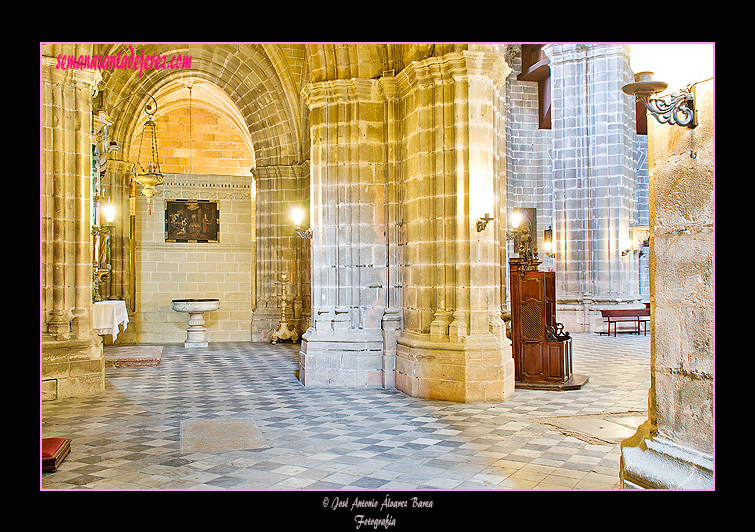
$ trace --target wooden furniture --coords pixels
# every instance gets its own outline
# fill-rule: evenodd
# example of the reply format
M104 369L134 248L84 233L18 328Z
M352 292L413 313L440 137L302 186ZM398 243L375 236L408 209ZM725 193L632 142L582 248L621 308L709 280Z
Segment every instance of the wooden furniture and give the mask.
M42 472L46 471L55 472L62 461L70 451L70 444L72 440L63 438L42 438Z
M564 333L562 324L556 322L555 272L542 272L536 270L538 262L534 264L534 272L524 259L514 258L509 260L510 274L513 355L515 366L515 388L564 390L579 389L588 381L588 377L572 374L572 340L568 333Z
M650 318L650 308L643 308L641 309L617 309L601 310L601 314L608 326L606 331L599 332L601 335L605 333L610 336L611 323L614 327L614 336L617 336L617 322L632 322L636 323L636 331L639 336L641 325L644 330L644 336L647 332L647 324Z

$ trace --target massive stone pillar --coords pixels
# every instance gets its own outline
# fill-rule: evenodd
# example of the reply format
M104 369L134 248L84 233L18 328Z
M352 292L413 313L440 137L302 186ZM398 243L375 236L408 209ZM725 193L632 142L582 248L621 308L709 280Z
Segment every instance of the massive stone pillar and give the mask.
M622 442L621 479L623 488L713 489L713 392L714 320L713 271L714 253L713 150L714 126L712 80L696 84L696 104L700 123L695 129L659 123L648 116L648 147L650 182L651 345L651 388L649 392L649 417L633 437Z
M557 279L558 318L570 331L594 331L601 322L599 310L622 304L630 308L640 308L638 262L634 253L623 254L630 241L630 227L636 223L636 202L637 184L633 148L635 131L633 103L622 97L621 87L632 80L627 49L624 45L597 45L564 44L544 46L544 50L550 59L552 111L553 218Z
M309 330L302 337L299 378L306 386L391 386L393 362L390 355L399 316L395 308L396 261L396 246L395 143L395 121L388 119L395 114L395 89L392 78L370 79L355 78L311 83L305 89L311 124L311 199L309 223L313 232L311 243L311 281L312 313Z
M134 309L134 303L131 296L131 218L129 210L129 201L131 170L131 163L116 159L110 159L107 163L105 174L101 182L103 186L103 191L110 199L116 207L116 214L114 224L109 233L110 257L111 272L106 280L100 287L100 295L104 299L125 301L127 308L131 313Z
M476 222L486 214L501 213L500 180L505 178L501 163L504 159L503 138L498 134L503 108L503 83L510 69L500 56L482 51L463 51L413 62L398 75L403 127L403 221L405 225L404 260L404 329L397 340L396 387L412 396L465 402L503 400L514 391L514 366L501 315L501 281L500 232L498 216L485 230L477 231Z
M281 318L281 293L285 286L287 319L300 333L307 327L309 309L308 264L308 246L296 236L291 215L292 208L298 207L308 211L308 163L291 165L259 166L253 169L256 185L256 282L255 293L256 299L252 322L252 341L269 341Z
M42 59L42 110L43 114L41 215L42 285L42 391L44 400L96 394L104 390L104 363L101 338L92 330L92 256L90 226L91 177L91 97L98 71L73 68L59 68L58 56L81 58L92 54L92 45L71 45L44 45Z

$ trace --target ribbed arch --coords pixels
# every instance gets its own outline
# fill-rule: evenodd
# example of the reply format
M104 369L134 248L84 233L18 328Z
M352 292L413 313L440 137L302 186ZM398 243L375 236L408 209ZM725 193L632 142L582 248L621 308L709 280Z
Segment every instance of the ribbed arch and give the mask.
M188 77L162 86L153 96L160 104L155 118L171 113L174 109L185 108L201 109L228 120L231 124L235 133L242 138L250 155L254 156L254 149L251 137L243 116L227 94L215 85L197 77ZM139 136L147 118L147 114L143 113L139 116L135 131Z
M169 62L174 56L191 57L191 69L143 70L140 77L138 70L104 70L100 88L105 90L106 108L115 123L113 138L125 148L123 153L127 153L143 114L144 105L151 101L149 97L171 82L197 78L210 82L226 93L232 102L237 106L251 137L258 166L301 163L305 149L301 144L301 104L294 81L283 57L275 45L195 44L156 44L134 45L118 44L101 47L100 53L109 55L130 54L161 55Z

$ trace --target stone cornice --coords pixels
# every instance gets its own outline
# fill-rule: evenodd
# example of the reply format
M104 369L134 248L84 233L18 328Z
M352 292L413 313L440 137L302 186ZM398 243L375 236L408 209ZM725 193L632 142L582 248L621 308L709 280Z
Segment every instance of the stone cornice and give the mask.
M310 109L334 103L381 102L385 101L378 79L353 78L346 80L341 79L307 84L303 87L302 92Z
M252 174L255 179L262 179L280 177L292 177L296 178L308 175L309 169L309 161L304 161L303 163L290 165L277 165L257 166L252 169Z
M481 76L490 78L493 83L499 86L505 83L506 78L512 71L504 58L494 53L477 51L457 51L438 57L429 57L421 61L414 61L400 72L397 76L400 98L416 87L426 87L436 84L468 81L470 76Z

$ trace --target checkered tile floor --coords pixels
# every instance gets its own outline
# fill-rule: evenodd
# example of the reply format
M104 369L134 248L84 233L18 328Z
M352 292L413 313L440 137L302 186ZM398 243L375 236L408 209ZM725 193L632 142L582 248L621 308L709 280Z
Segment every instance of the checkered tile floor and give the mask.
M313 389L302 386L294 375L298 362L298 345L237 343L187 349L180 345L166 345L159 367L106 368L106 392L97 396L42 403L42 436L72 438L72 450L56 472L41 475L41 489L350 489L613 489L619 486L620 440L602 439L557 427L558 419L622 419L620 415L633 414L633 420L646 418L650 371L650 336L623 335L615 338L584 333L572 335L574 372L591 378L581 390L559 392L518 389L508 401L497 403L461 404L412 398L396 390L370 389ZM247 450L181 453L181 425L184 420L250 419L263 435L266 446Z

